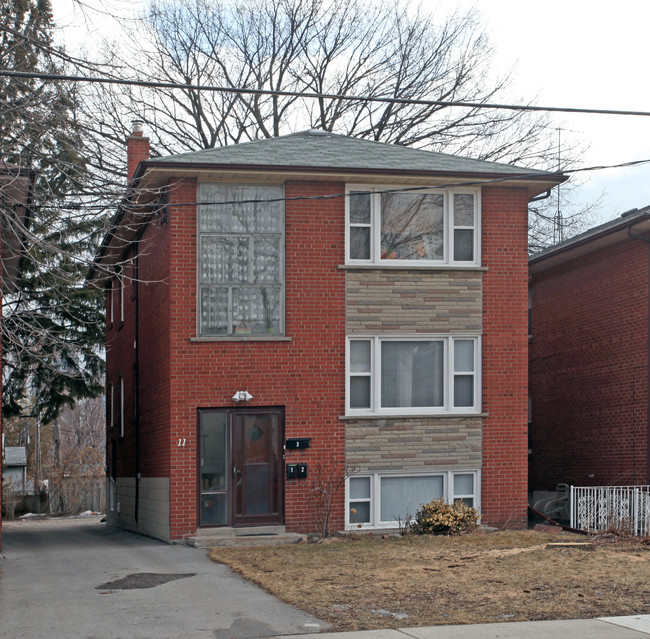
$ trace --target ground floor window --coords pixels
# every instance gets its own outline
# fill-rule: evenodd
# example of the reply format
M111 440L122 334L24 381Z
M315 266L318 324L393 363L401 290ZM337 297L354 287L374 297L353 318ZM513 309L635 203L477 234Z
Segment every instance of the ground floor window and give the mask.
M413 517L422 504L441 498L449 502L455 502L462 499L465 504L474 507L480 507L480 487L478 470L465 470L461 471L447 471L436 473L414 473L410 474L386 473L362 474L349 477L347 484L347 503L346 524L348 528L383 528L398 527L400 521Z

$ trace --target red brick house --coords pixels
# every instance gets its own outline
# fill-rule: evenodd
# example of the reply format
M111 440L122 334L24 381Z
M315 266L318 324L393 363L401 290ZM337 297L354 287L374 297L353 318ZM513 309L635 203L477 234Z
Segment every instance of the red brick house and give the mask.
M112 499L109 521L167 540L182 540L210 527L254 535L256 527L305 532L320 529L328 515L330 530L387 528L432 498L462 499L481 508L484 522L523 525L527 507L527 203L564 179L561 175L377 143L316 131L163 158L148 159L148 141L136 130L129 141L130 188L90 276L107 287L108 464Z
M649 317L650 212L648 208L634 210L532 257L529 262L531 315L530 368L531 423L530 430L530 490L535 491L553 490L558 482L581 486L650 484L648 398L650 330Z

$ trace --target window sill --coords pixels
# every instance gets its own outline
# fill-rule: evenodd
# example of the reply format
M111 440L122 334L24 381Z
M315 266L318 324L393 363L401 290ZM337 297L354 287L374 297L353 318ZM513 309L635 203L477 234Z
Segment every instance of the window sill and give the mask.
M371 263L367 264L344 264L337 267L340 270L409 270L450 271L468 271L485 272L489 270L488 267L472 265L465 266L461 265L450 265L446 264L438 265L429 265L431 264L421 265L413 264L407 265L387 263Z
M293 338L286 336L250 335L244 336L201 336L189 338L190 343L217 342L255 342L259 341L264 342L291 342Z
M342 415L338 417L339 420L344 421L356 420L357 421L377 420L390 419L420 419L424 418L429 419L471 418L487 418L490 413L479 413L475 412L469 413L453 412L455 413L447 412L449 413L405 414L397 414L393 413L379 414L374 413L372 414Z

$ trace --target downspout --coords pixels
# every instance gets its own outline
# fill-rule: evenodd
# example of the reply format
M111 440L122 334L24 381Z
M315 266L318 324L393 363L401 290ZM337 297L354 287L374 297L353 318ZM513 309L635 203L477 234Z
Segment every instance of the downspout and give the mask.
M632 225L627 230L628 236L632 239L636 239L644 242L647 246L648 264L646 276L647 280L646 286L647 312L646 328L647 332L646 341L646 358L646 395L647 399L646 420L646 480L650 485L650 239L641 235L634 234L632 231Z
M139 389L139 279L139 241L141 236L141 232L135 244L134 275L134 282L135 306L134 313L135 329L134 352L134 419L135 441L135 473L136 477L135 488L135 498L134 517L137 527L139 514L139 486L141 478L140 475L140 422Z

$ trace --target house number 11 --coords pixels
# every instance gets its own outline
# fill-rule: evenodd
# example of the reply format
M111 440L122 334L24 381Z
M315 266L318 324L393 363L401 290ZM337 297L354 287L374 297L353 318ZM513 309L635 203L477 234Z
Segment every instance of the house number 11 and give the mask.
M186 445L186 438L179 438L178 441L178 447L185 447Z

